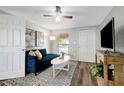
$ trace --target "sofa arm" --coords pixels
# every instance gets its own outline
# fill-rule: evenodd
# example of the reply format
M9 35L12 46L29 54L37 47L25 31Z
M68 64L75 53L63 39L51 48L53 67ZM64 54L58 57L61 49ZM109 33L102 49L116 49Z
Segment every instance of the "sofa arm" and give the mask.
M35 60L36 58L36 56L34 56L28 55L28 60Z
M29 72L35 73L36 71L36 62L35 64L36 60L36 57L35 56L27 55L27 68L26 68L28 73Z

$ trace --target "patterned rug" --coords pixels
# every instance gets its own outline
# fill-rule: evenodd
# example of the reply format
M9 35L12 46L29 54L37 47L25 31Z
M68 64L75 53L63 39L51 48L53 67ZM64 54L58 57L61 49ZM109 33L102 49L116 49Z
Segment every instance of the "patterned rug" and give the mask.
M36 76L33 74L28 74L28 75L24 77L18 78L13 79L5 80L3 83L8 86L68 86L72 83L71 82L75 68L76 68L77 62L70 62L70 69L69 71L65 71L61 70L62 71L57 70L57 74L58 73L56 77L54 79L52 76L52 67L49 68L44 71L43 71L39 74Z

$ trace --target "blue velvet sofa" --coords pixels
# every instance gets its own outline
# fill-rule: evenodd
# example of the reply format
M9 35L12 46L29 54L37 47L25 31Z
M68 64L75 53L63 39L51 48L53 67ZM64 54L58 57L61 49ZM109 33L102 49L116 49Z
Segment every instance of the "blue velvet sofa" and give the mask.
M42 71L51 66L52 64L51 65L51 60L57 57L59 57L59 55L57 54L47 54L47 53L46 49L39 49L40 53L41 51L42 56L43 56L41 60L37 60L39 59L35 56L33 56L29 55L29 51L26 51L26 73L35 73L33 74L37 75L37 72Z

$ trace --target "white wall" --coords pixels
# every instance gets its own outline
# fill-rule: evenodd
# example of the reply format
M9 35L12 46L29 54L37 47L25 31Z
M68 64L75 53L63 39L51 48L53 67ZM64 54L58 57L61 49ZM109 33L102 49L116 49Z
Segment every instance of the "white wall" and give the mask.
M69 36L69 54L71 55L71 59L76 60L78 60L78 50L77 52L78 48L78 42L79 44L78 40L79 41L78 37L79 39L79 34L78 33L80 32L76 31L70 31Z
M52 41L51 40L52 53L58 53L58 38L61 33L67 33L69 36L69 55L71 55L71 58L75 60L78 60L79 55L78 50L80 41L79 43L79 31L89 30L93 30L96 31L96 26L92 26L94 27L86 27L78 28L68 29L57 31L52 31L52 33L50 33L56 37L56 40Z
M93 26L95 27L86 27L78 28L69 32L69 38L70 42L69 47L69 54L71 55L72 59L77 60L79 60L79 55L80 57L79 52L79 44L82 42L79 42L79 36L80 32L82 32L88 30L93 30L96 34L96 30L97 26ZM89 34L90 34L90 33L89 32ZM80 39L80 41L81 41L81 40ZM89 48L90 48L90 47L89 46ZM82 53L82 55L83 55L83 54Z
M99 50L100 46L100 31L112 18L113 16L115 19L115 33L116 31L115 35L116 33L115 40L115 50L118 52L124 53L124 7L122 6L116 6L118 7L114 7L107 17L105 19L101 24L99 27L97 37L97 44L98 46L97 47Z
M26 21L26 28L28 28L39 31L44 33L44 46L42 47L32 47L35 48L41 48L39 49L43 48L46 48L48 53L49 51L50 53L50 42L49 37L50 31L49 31L41 26L40 24L29 21Z

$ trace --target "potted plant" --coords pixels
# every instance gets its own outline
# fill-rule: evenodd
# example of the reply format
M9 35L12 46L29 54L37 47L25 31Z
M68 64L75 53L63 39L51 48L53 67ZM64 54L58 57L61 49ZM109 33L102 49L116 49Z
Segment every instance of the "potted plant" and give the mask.
M90 74L95 77L96 77L98 85L104 85L103 78L104 78L103 71L103 65L101 64L97 64L93 66L92 66L90 70ZM113 81L114 80L113 75L113 69L108 69L108 80ZM111 84L112 86L112 81ZM109 66L110 66L110 65L109 64ZM109 68L109 67L108 66L108 68Z

